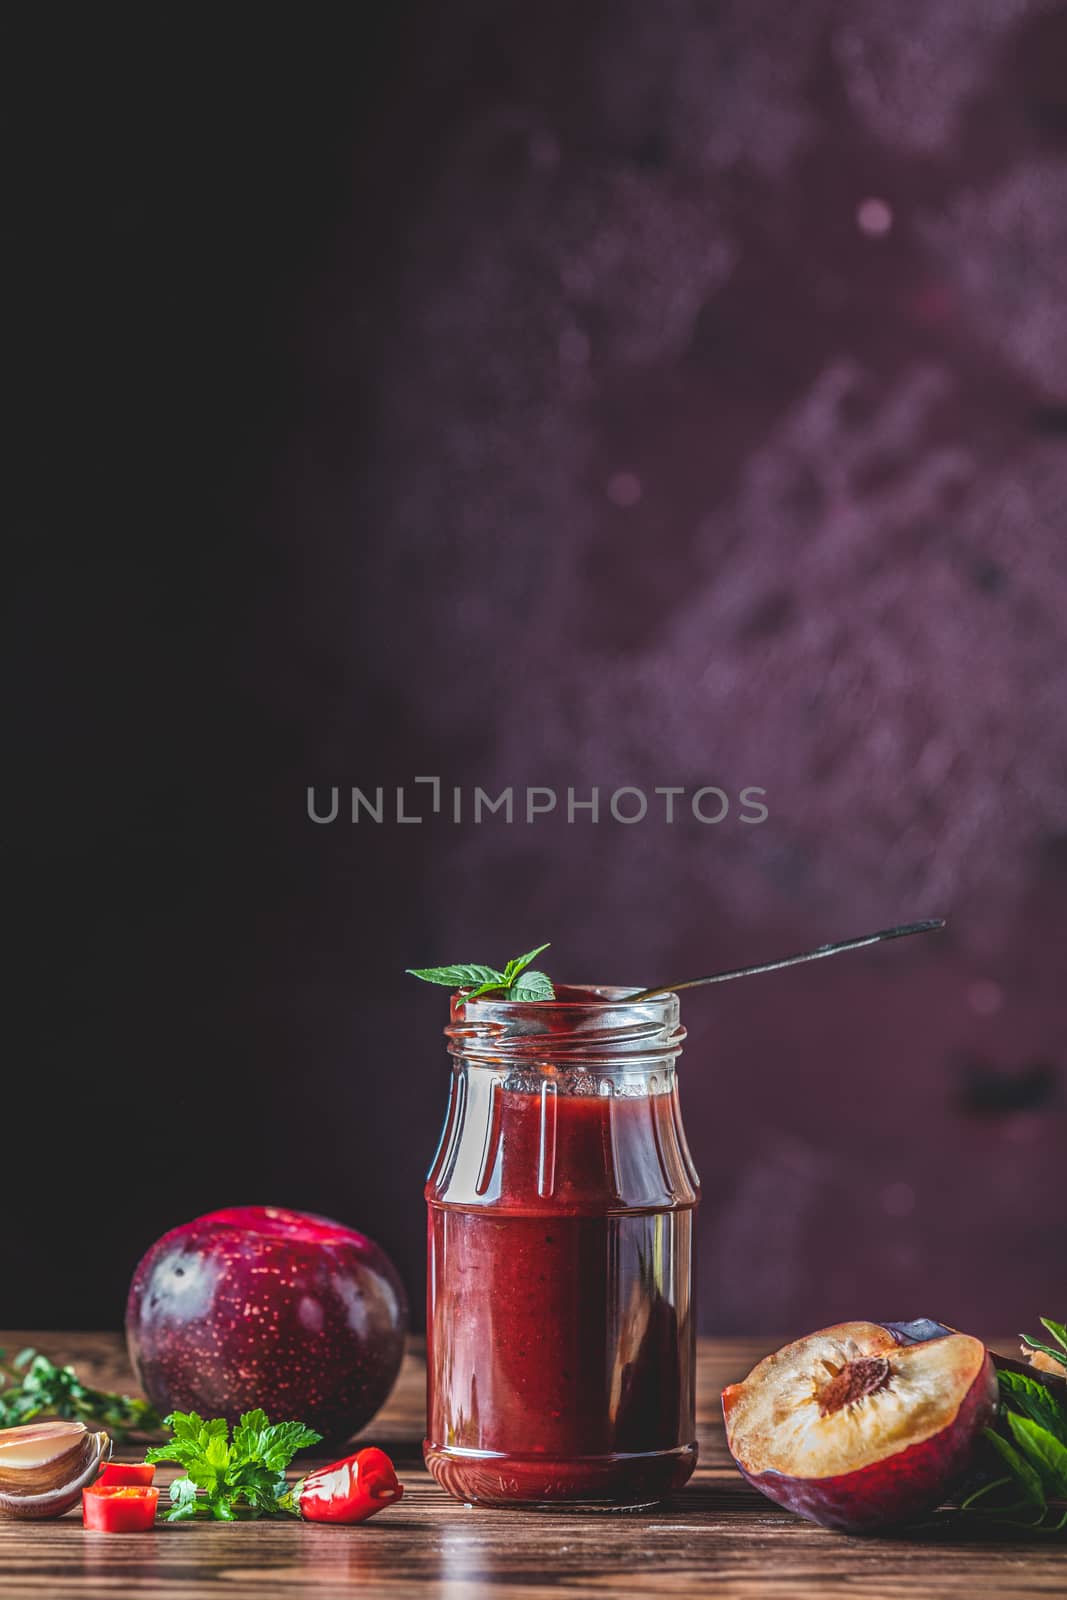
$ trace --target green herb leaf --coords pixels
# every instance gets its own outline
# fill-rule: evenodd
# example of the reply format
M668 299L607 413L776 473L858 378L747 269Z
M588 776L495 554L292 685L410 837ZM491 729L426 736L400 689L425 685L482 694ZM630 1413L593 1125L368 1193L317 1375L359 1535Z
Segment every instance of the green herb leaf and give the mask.
M209 1495L214 1493L218 1487L220 1475L218 1465L208 1461L207 1457L196 1457L188 1462L186 1466L187 1478L199 1489L206 1491Z
M528 970L531 962L550 946L546 942L521 956L511 959L503 970L476 964L465 964L419 969L405 969L408 973L428 982L466 991L464 1004L499 990L504 1000L550 1000L554 998L554 987L544 972Z
M486 982L465 994L464 1003L481 997L486 994L506 989L506 974L499 974L496 980Z
M175 1439L198 1444L214 1435L226 1437L228 1432L225 1422L221 1418L207 1424L196 1412L182 1413L173 1411L164 1420L164 1425L172 1429Z
M160 1428L159 1418L147 1401L91 1387L80 1380L73 1366L60 1367L41 1354L30 1348L20 1351L10 1363L4 1361L4 1352L0 1349L0 1428L28 1423L41 1416L69 1419L105 1426L116 1441L121 1443L131 1431L150 1432Z
M554 996L554 989L550 979L542 972L535 970L526 970L521 977L508 991L507 998L514 1001L537 1001L552 1000Z
M273 1473L265 1468L250 1468L241 1470L240 1485L243 1499L255 1515L275 1515L279 1509L279 1499L286 1487L285 1473Z
M173 1480L169 1491L172 1507L165 1515L165 1519L169 1521L185 1520L196 1516L197 1496L196 1486L190 1478L184 1477Z
M233 1431L233 1449L241 1457L251 1459L261 1453L264 1437L270 1428L269 1418L260 1407L248 1412L243 1413Z
M1026 1500L1044 1512L1046 1508L1046 1501L1041 1479L1034 1469L1004 1437L991 1428L985 1428L985 1436L1009 1468L1014 1482Z
M1067 1445L1067 1413L1057 1402L1057 1398L1048 1385L1027 1374L1010 1370L1001 1370L998 1374L1002 1403L1006 1411L1012 1409L1030 1418L1048 1431L1063 1444Z
M455 989L487 984L493 988L503 983L504 974L493 967L473 964L458 964L449 966L431 967L420 969L405 969L407 973L430 983L442 985Z
M222 1471L230 1464L231 1456L231 1450L225 1439L215 1436L208 1439L204 1450L203 1461L213 1469Z
M261 1455L265 1465L275 1471L283 1471L297 1451L320 1441L322 1436L298 1422L288 1422L269 1428L261 1446Z
M1039 1319L1045 1328L1062 1348L1065 1354L1058 1359L1067 1360L1067 1325L1043 1317Z
M146 1451L147 1461L172 1461L185 1468L185 1476L171 1485L172 1508L166 1515L171 1522L201 1515L225 1521L283 1513L277 1501L285 1489L285 1471L297 1450L320 1442L322 1435L295 1420L272 1425L265 1412L258 1408L242 1414L231 1435L225 1419L203 1420L197 1413L172 1413L166 1420L174 1435L168 1443Z
M1042 1352L1067 1368L1067 1353L1061 1351L1034 1339L1024 1334L1019 1336L1028 1347Z
M1020 1449L1037 1472L1047 1495L1056 1498L1067 1497L1067 1448L1045 1428L1028 1417L1010 1411L1005 1418Z
M547 942L524 955L508 962L505 975L509 988L513 982L515 978L529 966L537 956L550 947Z
M981 1513L1004 1524L1041 1536L1057 1533L1067 1526L1067 1510L1062 1509L1067 1493L1067 1392L1056 1376L1002 1369L998 1373L1001 1406L997 1429L987 1428L984 1435L1009 1471L1009 1477L992 1479L979 1486L963 1504L964 1511ZM1060 1323L1042 1317L1042 1324L1056 1340L1066 1331ZM1023 1335L1024 1343L1063 1360L1059 1353Z

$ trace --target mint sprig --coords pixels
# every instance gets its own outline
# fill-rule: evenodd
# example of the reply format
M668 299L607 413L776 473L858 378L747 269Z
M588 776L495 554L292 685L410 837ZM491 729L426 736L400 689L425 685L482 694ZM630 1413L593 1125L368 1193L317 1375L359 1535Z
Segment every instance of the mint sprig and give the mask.
M467 990L464 1002L499 992L502 999L509 1001L544 1001L556 998L552 982L544 972L531 968L530 963L550 945L545 943L524 955L510 960L503 971L492 967L476 964L462 964L405 970L410 974L430 983L443 985L454 990Z
M985 1435L1006 1473L983 1485L963 1502L963 1511L977 1510L1011 1526L1041 1533L1058 1533L1067 1527L1067 1392L1054 1374L1048 1382L1024 1372L999 1369L1000 1411L997 1428L986 1428ZM1067 1326L1044 1317L1041 1321L1059 1349L1022 1334L1023 1344L1058 1363L1067 1379Z
M208 1516L225 1522L281 1513L279 1499L286 1489L285 1470L297 1450L321 1442L321 1434L293 1420L272 1425L259 1407L242 1415L231 1433L225 1419L204 1420L196 1413L172 1412L164 1421L174 1434L170 1442L146 1451L146 1462L173 1462L185 1468L186 1475L175 1480L170 1487L171 1508L165 1515L168 1522Z

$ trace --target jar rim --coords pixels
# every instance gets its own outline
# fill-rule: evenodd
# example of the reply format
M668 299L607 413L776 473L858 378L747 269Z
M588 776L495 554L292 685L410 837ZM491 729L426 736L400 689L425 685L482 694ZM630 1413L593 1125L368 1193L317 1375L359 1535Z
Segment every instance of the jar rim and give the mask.
M530 1011L587 1009L593 1012L597 1007L636 1004L647 1006L677 1002L675 991L664 991L646 1000L637 999L645 991L638 986L625 986L557 984L553 999L511 1001L492 994L485 995L469 1002L471 1006L482 1008L494 1007L500 1009ZM458 1008L466 1007L465 991L459 989L451 996L453 1015Z
M450 1022L445 1030L450 1053L465 1060L490 1061L610 1062L635 1062L640 1058L676 1057L687 1035L679 1019L679 1000L673 991L644 1000L635 999L642 991L636 987L559 985L555 999L540 1001L510 1001L489 995L467 1002L461 991L452 996Z

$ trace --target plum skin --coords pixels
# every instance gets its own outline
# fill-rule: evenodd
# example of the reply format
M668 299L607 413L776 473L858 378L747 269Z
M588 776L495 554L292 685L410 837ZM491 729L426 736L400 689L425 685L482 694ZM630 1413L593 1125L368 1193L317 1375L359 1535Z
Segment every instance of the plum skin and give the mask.
M127 1301L126 1328L130 1361L145 1392L158 1411L189 1410L235 1422L242 1412L260 1405L273 1421L300 1420L330 1439L347 1439L377 1412L393 1387L403 1354L408 1309L401 1281L388 1257L371 1239L330 1219L271 1207L236 1207L202 1216L163 1235L146 1253L135 1270Z
M802 1478L772 1470L753 1474L734 1455L733 1459L743 1477L770 1500L826 1528L851 1533L868 1533L906 1523L934 1510L972 1466L984 1428L994 1422L998 1404L998 1383L989 1352L967 1391L952 1421L937 1433L855 1471L822 1478ZM742 1385L730 1385L723 1391L722 1406L727 1426L734 1400Z

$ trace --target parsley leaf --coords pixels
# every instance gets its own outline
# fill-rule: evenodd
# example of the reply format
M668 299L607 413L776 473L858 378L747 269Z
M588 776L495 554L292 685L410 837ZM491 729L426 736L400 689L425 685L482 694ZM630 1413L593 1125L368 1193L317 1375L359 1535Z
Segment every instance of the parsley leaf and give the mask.
M501 990L501 998L508 1001L521 1000L551 1000L555 997L552 982L544 972L529 970L531 962L549 946L545 943L523 955L510 960L503 971L479 964L464 964L418 969L405 969L408 973L428 982L443 985L455 990L467 990L463 1000L467 1002Z
M189 1519L196 1515L197 1488L190 1477L182 1477L172 1481L169 1492L173 1508L166 1515L166 1520L173 1521Z
M26 1424L41 1416L78 1420L88 1424L103 1425L120 1444L130 1431L153 1432L160 1427L159 1417L149 1403L138 1397L122 1395L95 1388L82 1382L71 1364L59 1368L45 1356L32 1349L23 1349L9 1362L0 1348L0 1428Z
M266 1466L276 1471L283 1471L298 1450L318 1442L322 1437L298 1422L286 1422L267 1429L261 1443L260 1452Z
M170 1486L171 1508L165 1515L170 1522L203 1515L226 1521L279 1513L278 1499L286 1487L285 1471L297 1450L320 1442L322 1435L294 1420L271 1425L267 1415L258 1408L243 1414L231 1432L224 1419L203 1420L197 1413L173 1413L164 1420L174 1435L169 1442L146 1451L146 1462L172 1461L185 1468L185 1475Z

